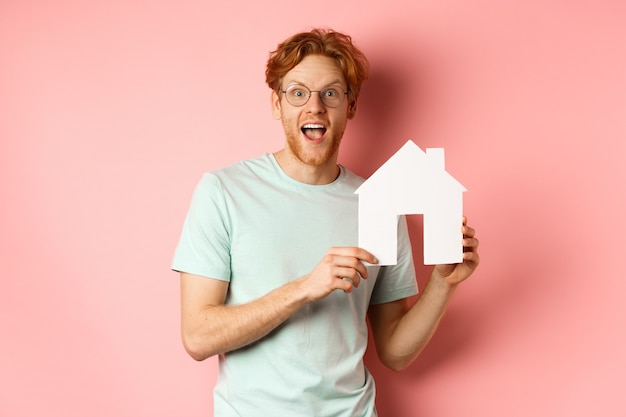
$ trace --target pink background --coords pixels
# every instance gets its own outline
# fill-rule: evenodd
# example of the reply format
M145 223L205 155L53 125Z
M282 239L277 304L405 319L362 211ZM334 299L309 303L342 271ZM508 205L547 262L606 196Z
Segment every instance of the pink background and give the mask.
M457 1L453 0L273 2L127 1L3 1L0 5L0 251L3 281L0 298L0 416L210 416L216 360L196 363L185 354L180 341L178 277L168 268L193 188L203 172L283 146L281 125L271 117L264 67L268 52L287 35L323 24L350 33L372 61L372 77L363 92L359 114L348 129L340 160L367 177L409 138L423 147L445 147L447 169L466 186L465 211L481 237L482 267L456 294L441 328L421 358L402 374L383 370L370 352L366 360L378 379L380 416L621 416L626 413L625 304L626 276L624 265L626 146L626 7L621 1ZM420 217L412 216L409 222L419 242Z

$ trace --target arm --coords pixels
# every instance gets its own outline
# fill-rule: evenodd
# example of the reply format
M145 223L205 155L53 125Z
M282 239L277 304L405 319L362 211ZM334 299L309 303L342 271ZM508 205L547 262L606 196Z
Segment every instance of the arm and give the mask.
M303 277L290 282L249 303L238 305L224 305L229 283L227 282L181 272L181 330L184 347L195 360L203 360L211 356L240 348L262 338L271 331L308 303L321 299L338 289L348 292L359 285L361 278L367 278L367 270L362 261L375 263L375 258L366 251L356 248L331 248L312 272Z
M379 358L383 364L394 370L400 370L406 368L423 350L434 334L447 308L449 302L458 284L468 278L479 264L479 257L477 251L478 241L475 237L475 231L467 225L464 217L462 230L464 251L462 263L450 265L438 265L434 268L426 288L413 306L409 306L407 299L371 306L368 313Z
M239 348L260 339L307 303L299 288L301 282L295 281L287 284L248 304L229 306L224 305L229 283L228 282L185 273L181 273L181 326L183 343L188 353L196 360L203 360L213 355Z

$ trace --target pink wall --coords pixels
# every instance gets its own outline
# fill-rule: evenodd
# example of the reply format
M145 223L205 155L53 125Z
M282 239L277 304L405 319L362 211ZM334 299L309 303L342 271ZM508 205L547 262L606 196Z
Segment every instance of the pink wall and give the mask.
M236 1L213 5L195 1L127 1L91 2L3 1L0 6L0 247L3 283L0 293L0 416L210 416L215 360L198 364L186 356L179 340L178 279L168 268L193 187L202 172L282 146L281 127L271 116L263 72L268 51L290 33L323 24L350 33L371 58L373 74L362 95L360 113L348 130L341 159L366 177L410 137L423 147L445 147L449 171L466 185L465 211L479 232L483 262L478 272L458 292L438 334L421 358L405 373L395 374L380 368L371 354L367 359L378 380L381 416L622 416L626 412L625 305L626 277L624 266L626 145L626 7L619 1L385 1L251 2L243 6ZM411 228L419 230L419 221L411 217Z

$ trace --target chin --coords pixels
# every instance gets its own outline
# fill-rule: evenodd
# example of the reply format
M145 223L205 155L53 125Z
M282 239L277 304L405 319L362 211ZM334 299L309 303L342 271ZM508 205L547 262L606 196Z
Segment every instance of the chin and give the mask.
M326 152L322 154L317 154L317 155L309 153L296 152L295 155L298 160L304 164L309 166L316 167L322 166L327 163L331 160L331 155Z
M322 166L334 160L338 150L339 143L332 142L323 146L307 143L303 146L294 148L292 146L292 151L301 162L311 166ZM315 149L310 149L311 146Z

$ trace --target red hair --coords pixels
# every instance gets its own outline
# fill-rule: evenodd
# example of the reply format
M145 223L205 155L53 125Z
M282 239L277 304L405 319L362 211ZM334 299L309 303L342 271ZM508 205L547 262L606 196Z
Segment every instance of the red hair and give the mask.
M309 32L303 32L292 36L279 44L276 50L270 53L266 69L266 82L272 90L279 92L282 79L288 72L302 61L307 55L320 55L334 59L341 69L348 84L348 91L354 100L358 98L362 83L369 77L369 62L363 53L353 44L350 36L328 29L314 29Z

